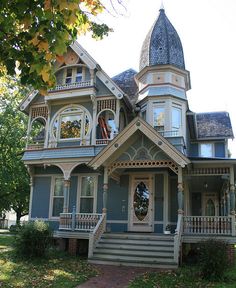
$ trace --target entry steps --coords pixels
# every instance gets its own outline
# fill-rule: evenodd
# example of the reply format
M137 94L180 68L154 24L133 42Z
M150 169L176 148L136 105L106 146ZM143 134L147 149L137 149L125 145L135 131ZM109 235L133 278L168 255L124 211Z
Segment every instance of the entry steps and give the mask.
M99 241L96 246L94 250L93 256L89 259L89 263L98 264L102 264L122 266L151 267L155 268L168 269L175 269L179 266L174 261L174 236L168 235L163 235L143 233L104 233Z

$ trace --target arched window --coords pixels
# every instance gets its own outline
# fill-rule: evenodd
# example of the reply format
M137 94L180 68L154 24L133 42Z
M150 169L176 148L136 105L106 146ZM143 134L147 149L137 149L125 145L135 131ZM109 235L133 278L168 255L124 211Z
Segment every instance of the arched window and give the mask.
M108 110L103 110L98 116L98 121L96 129L96 138L99 139L113 139L117 132L117 131L114 118L114 114L112 111Z
M60 141L65 140L81 140L84 145L83 140L86 140L86 144L90 138L90 134L91 130L92 120L88 110L81 106L77 105L72 105L74 106L67 107L59 112L53 120L52 123L52 127L51 132L56 139Z
M30 131L28 140L28 144L33 145L41 145L43 146L45 138L45 129L46 121L45 119L41 117L38 117L32 120L30 127Z

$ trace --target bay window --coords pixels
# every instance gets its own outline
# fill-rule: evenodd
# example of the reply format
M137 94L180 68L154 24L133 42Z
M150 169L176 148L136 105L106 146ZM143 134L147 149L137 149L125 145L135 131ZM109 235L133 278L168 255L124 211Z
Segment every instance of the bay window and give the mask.
M165 129L164 130L165 122L165 108L163 107L154 107L153 110L153 120L154 128L158 131L164 131Z
M200 145L200 150L199 148L200 152L199 150L200 157L213 157L213 144L211 143L202 143Z

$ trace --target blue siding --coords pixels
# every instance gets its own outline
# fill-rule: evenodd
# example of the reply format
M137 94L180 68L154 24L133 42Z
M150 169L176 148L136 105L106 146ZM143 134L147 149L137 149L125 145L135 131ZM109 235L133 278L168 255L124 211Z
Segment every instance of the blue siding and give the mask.
M96 84L97 92L97 96L111 96L115 97L114 96L110 91L102 82L97 76L96 78Z
M98 183L97 198L97 213L102 213L103 203L103 177L104 176L100 175L98 177Z
M33 191L31 217L34 218L47 218L49 217L49 213L50 193L51 181L51 177L35 177L34 180L34 187Z
M215 157L219 157L224 158L226 156L225 153L225 146L224 142L221 142L217 143L216 141L215 146Z
M170 181L170 221L172 222L176 222L177 220L178 203L177 202L177 178L172 178Z
M78 177L76 176L72 176L71 178L71 182L69 196L69 212L72 212L73 208L73 206L76 206L77 202L77 193Z
M193 157L197 157L198 155L198 143L191 143L189 149L189 156Z
M164 197L163 199L164 183L164 176L163 174L159 174L155 176L155 185L154 202L154 220L157 221L162 221L163 219L163 203Z
M110 220L127 220L128 218L128 194L129 180L129 176L127 175L123 175L125 176L121 176L120 184L111 179L109 182L108 195L108 202L107 206L108 208L107 215L107 219Z
M154 227L154 232L157 233L163 233L163 224L155 224Z

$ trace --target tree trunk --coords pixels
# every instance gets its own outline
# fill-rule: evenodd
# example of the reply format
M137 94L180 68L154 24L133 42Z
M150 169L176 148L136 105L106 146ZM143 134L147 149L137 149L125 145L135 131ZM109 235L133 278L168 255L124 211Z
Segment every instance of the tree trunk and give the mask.
M21 211L15 211L16 213L16 225L20 225L20 221L22 214L21 216Z

